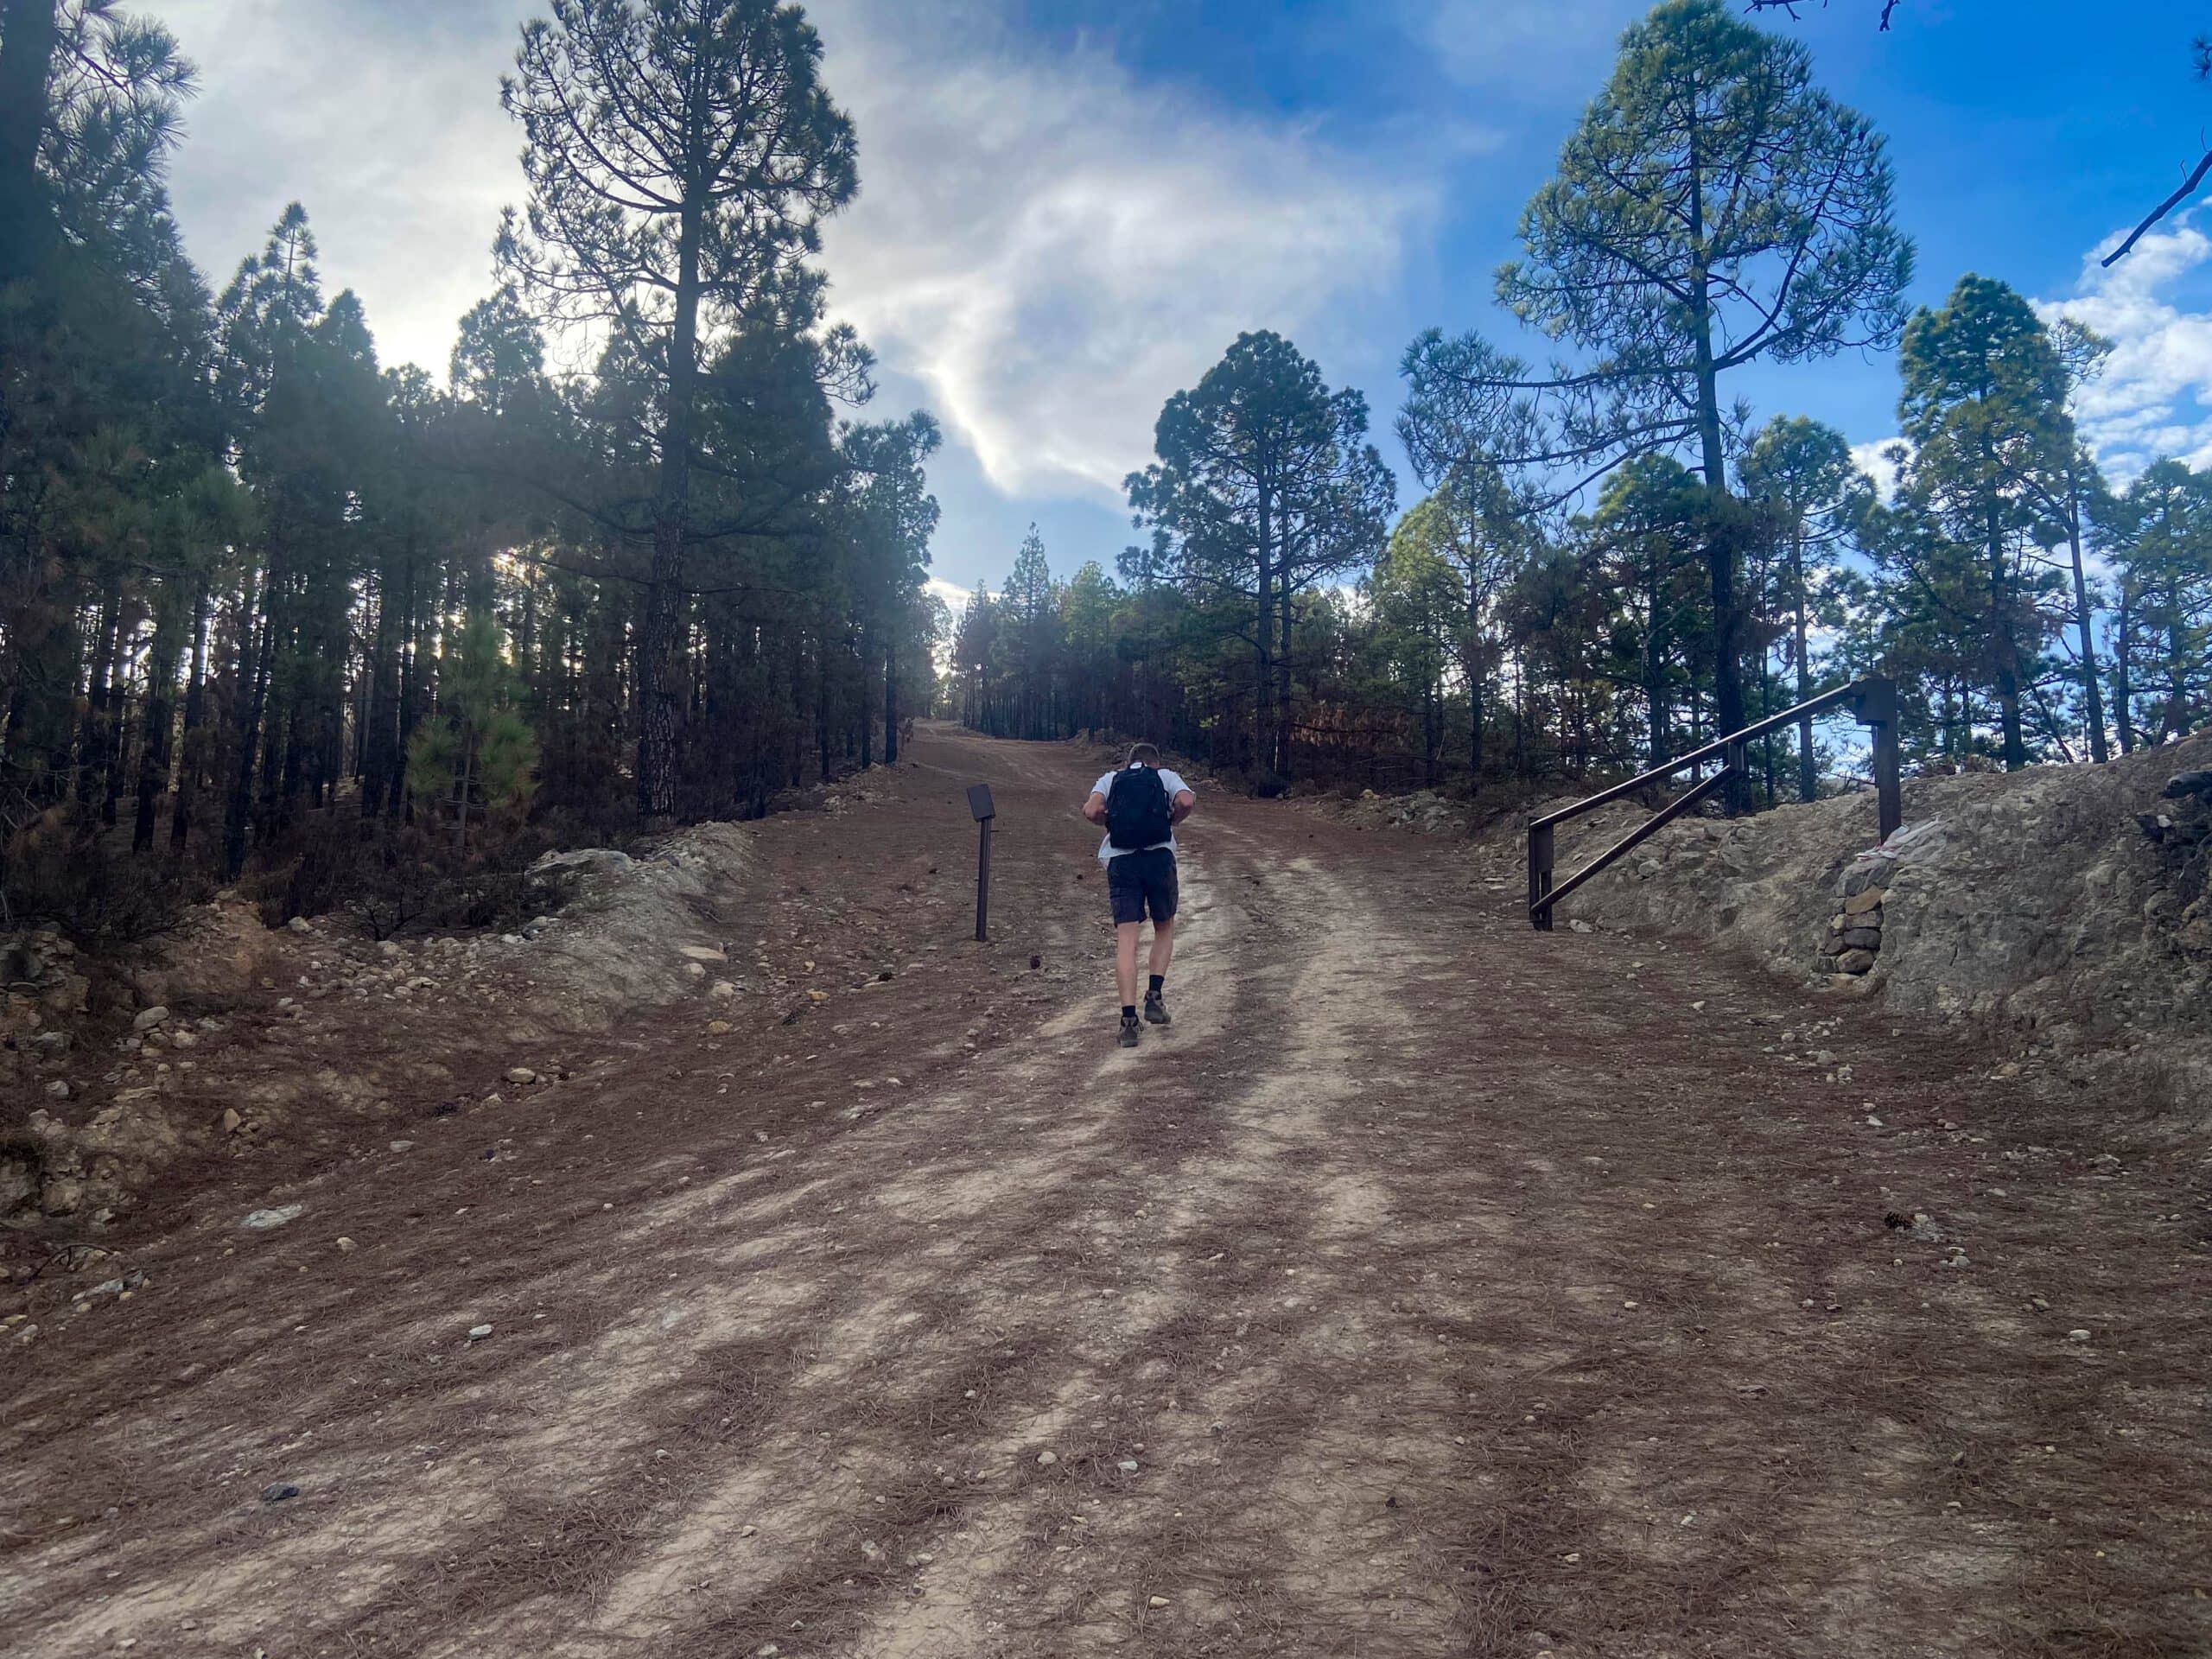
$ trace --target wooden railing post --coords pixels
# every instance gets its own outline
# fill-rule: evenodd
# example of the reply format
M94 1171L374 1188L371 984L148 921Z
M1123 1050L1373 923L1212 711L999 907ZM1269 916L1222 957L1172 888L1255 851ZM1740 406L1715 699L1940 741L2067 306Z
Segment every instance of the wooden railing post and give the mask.
M1898 690L1895 680L1878 676L1861 682L1853 700L1855 719L1872 728L1872 766L1877 793L1879 839L1885 842L1902 824Z
M1549 824L1532 825L1529 833L1529 898L1531 925L1536 931L1552 931L1552 914L1548 900L1553 887L1554 855L1554 828Z

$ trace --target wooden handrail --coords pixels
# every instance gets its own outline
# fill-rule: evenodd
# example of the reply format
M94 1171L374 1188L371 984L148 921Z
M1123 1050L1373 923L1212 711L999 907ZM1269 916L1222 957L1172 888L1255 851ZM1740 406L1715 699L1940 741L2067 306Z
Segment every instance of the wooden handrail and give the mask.
M1553 812L1529 819L1529 914L1534 928L1551 931L1553 906L1732 779L1747 775L1746 752L1752 739L1847 704L1857 721L1873 728L1873 759L1880 839L1886 840L1901 824L1897 693L1894 680L1876 677L1853 683L1770 716L1629 779ZM1554 888L1552 882L1555 826L1716 756L1724 760L1723 768L1666 806Z

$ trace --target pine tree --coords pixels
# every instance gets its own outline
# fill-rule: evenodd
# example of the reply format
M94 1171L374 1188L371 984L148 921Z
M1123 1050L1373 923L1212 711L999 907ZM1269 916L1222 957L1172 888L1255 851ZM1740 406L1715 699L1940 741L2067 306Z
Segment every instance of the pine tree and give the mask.
M518 810L527 803L535 788L539 749L535 734L519 710L520 683L505 656L500 630L488 614L475 612L466 618L449 643L435 711L420 728L408 747L407 786L421 802L451 817L454 854L464 852L471 818Z
M658 454L651 523L652 555L639 657L645 696L636 770L640 811L659 817L677 810L677 719L686 696L678 651L688 549L705 528L693 516L702 398L715 395L709 369L746 318L773 311L811 327L820 310L819 225L856 190L853 129L819 82L820 41L798 6L760 0L555 0L552 19L525 25L515 75L502 81L502 104L524 130L528 207L507 215L497 248L504 273L556 317L607 327L633 372L653 374L652 448Z

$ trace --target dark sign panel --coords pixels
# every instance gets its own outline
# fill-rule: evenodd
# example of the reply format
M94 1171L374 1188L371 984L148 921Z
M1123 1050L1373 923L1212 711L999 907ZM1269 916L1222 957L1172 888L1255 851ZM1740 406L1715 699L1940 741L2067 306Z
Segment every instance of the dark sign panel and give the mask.
M979 823L996 816L989 785L980 783L967 786L967 796L973 817Z

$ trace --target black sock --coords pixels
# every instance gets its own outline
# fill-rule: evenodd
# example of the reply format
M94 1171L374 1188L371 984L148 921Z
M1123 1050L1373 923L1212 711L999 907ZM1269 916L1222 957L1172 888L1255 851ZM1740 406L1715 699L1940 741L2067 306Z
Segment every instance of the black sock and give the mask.
M1164 975L1156 973L1149 976L1149 986L1148 995L1156 998L1162 994L1164 984Z
M1134 1005L1122 1005L1122 1013L1124 1020L1133 1020L1136 1017L1137 1010Z

